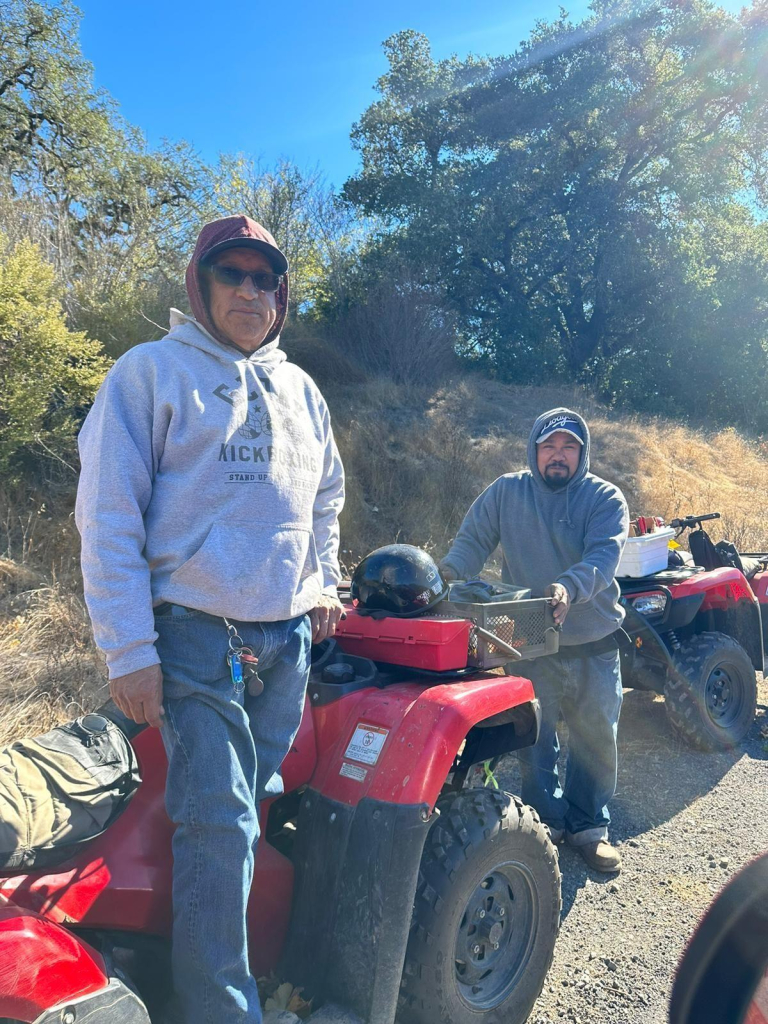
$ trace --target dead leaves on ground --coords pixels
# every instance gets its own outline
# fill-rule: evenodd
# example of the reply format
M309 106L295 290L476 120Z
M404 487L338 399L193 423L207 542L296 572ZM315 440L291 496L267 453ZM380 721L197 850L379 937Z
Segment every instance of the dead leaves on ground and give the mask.
M261 1001L265 1011L273 1010L293 1012L302 1020L307 1019L312 1011L312 999L307 1000L302 997L303 988L295 987L291 982L282 982L273 973L268 977L260 977L257 982Z

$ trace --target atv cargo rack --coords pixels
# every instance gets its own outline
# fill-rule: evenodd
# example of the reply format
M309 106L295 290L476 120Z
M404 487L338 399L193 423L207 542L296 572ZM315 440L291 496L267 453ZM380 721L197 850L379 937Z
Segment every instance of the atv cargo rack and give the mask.
M345 605L346 618L338 623L336 638L343 651L378 663L402 666L429 672L443 672L470 669L482 670L499 667L514 661L556 653L559 648L559 633L554 625L550 600L542 598L484 603L443 601L421 616L406 618L388 616L383 613L373 616L364 614L352 605L342 585L339 592Z
M430 611L430 617L445 619L465 619L471 622L468 645L468 665L482 669L494 668L519 659L527 660L556 653L559 648L559 633L554 622L550 600L545 598L528 599L486 603L443 601Z

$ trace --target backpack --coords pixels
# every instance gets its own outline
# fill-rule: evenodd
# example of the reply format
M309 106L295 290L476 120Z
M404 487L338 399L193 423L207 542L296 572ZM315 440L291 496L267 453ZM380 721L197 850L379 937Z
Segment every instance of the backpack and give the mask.
M109 717L102 713L92 713L60 726L36 738L19 740L0 750L0 869L27 869L54 865L71 857L80 845L105 831L126 807L141 782L138 763L127 734Z
M736 564L731 559L722 549L723 542L715 545L705 530L699 529L691 531L688 539L689 547L695 563L708 571L718 568ZM738 553L733 550L738 560Z
M735 567L749 579L753 577L760 567L760 559L743 557L732 542L723 540L714 544L707 533L702 529L692 530L689 536L689 547L695 563L708 570L723 567Z

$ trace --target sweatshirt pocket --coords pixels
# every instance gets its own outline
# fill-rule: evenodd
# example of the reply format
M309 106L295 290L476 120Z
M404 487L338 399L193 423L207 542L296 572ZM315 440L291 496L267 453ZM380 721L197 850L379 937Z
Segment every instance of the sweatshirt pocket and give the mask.
M273 621L292 617L311 607L322 586L319 575L319 561L312 529L292 524L273 525L250 520L246 522L221 521L214 523L201 547L170 576L169 583L173 601L216 614L224 614L241 620L254 621L260 620Z

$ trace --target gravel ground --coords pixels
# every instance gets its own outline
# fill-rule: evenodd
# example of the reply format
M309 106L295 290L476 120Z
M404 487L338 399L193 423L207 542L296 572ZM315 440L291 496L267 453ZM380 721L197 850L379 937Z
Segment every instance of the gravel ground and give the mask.
M603 876L588 869L576 851L560 846L560 864L563 877L563 921L552 968L528 1024L554 1024L561 1021L584 1024L661 1024L665 1021L671 983L679 957L698 920L714 896L734 873L768 845L768 684L761 683L757 719L746 742L728 753L704 754L682 745L668 725L662 698L638 691L626 691L619 731L619 782L612 809L611 839L621 851L624 866L620 876ZM496 771L501 787L519 793L519 777L514 759L509 757Z

